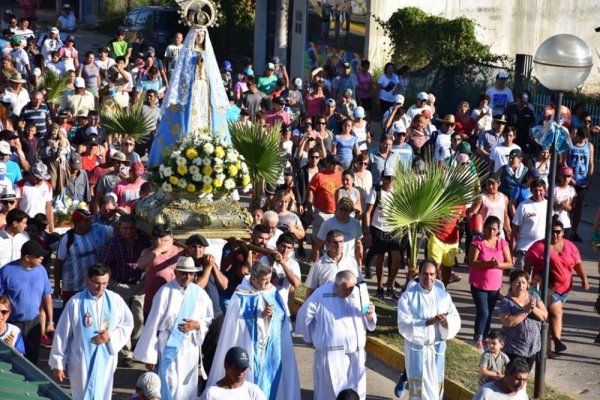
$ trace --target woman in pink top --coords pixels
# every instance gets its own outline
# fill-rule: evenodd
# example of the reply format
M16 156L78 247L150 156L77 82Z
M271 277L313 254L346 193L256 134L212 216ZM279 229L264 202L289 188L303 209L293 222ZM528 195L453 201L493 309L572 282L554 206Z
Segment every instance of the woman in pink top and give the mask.
M472 296L476 309L476 315L474 333L474 344L479 350L483 350L483 340L487 335L490 329L493 311L495 307L502 284L503 270L512 268L512 259L507 241L500 237L500 220L495 216L490 216L485 220L483 236L474 238L469 249L468 264L470 269L469 280Z
M324 114L325 110L325 96L323 90L323 82L317 81L312 84L311 92L305 97L304 103L306 108L307 115L313 118L316 118Z
M356 94L358 100L358 104L363 107L366 111L370 112L372 108L372 94L374 87L372 74L369 71L370 66L370 62L366 59L362 59L360 65L360 69L357 74L357 79L358 83L357 87Z

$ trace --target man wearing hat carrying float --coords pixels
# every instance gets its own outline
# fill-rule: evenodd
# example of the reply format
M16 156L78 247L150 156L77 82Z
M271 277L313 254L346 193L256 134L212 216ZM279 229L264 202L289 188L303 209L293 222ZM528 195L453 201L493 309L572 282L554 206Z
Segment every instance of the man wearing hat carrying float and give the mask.
M118 360L118 353L128 340L133 328L133 318L131 312L122 298L116 293L106 289L110 279L110 268L103 264L95 263L86 270L85 288L70 299L66 304L58 322L48 363L53 370L54 378L59 382L63 382L65 378L69 378L71 390L74 399L108 399L112 397L113 379Z
M178 257L175 269L175 279L161 287L154 297L150 313L145 321L145 325L134 352L134 357L145 363L148 370L156 370L161 379L161 396L163 400L180 400L196 398L198 390L198 380L200 348L213 318L212 302L206 292L193 281L198 270L192 257Z
M247 351L240 347L231 347L226 354L224 362L225 375L213 386L208 387L203 393L199 400L228 400L232 399L247 400L267 400L260 387L253 383L245 380L246 374L250 368L250 359Z

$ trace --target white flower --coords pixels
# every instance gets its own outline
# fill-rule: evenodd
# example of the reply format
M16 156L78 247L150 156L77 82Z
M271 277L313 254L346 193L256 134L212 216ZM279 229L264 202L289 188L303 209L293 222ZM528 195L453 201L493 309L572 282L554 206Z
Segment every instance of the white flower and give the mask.
M218 173L222 173L224 169L224 168L223 164L218 164L214 166L214 171Z
M221 173L218 173L216 176L216 178L220 180L221 182L225 181L226 177L227 178L225 174Z
M249 184L243 188L242 191L244 193L248 193L252 188L252 184Z
M224 184L225 189L230 190L234 189L236 185L233 179L229 178L227 179L225 179Z
M178 156L176 159L176 164L179 166L183 165L187 165L187 161L185 157Z
M196 165L193 165L189 167L189 173L193 175L196 174L198 174L200 172L200 168Z
M210 159L209 158L206 158L202 159L202 164L205 166L210 166L212 164Z
M204 152L208 155L212 154L214 151L214 146L210 143L205 143L203 147Z
M247 163L242 162L241 167L242 173L244 174L248 174L249 170L247 165L245 164Z
M235 201L239 201L240 200L240 196L238 191L236 188L231 194L231 199Z
M223 160L221 158L215 157L214 160L215 165L218 165L223 164Z
M202 178L202 182L205 184L211 184L212 182L212 178L210 176L206 175Z
M161 189L165 192L172 192L172 185L169 183L165 182L161 185Z
M188 183L187 182L185 179L180 179L177 185L179 188L184 189L185 189Z
M196 173L192 175L192 180L195 182L201 182L203 179L203 175L199 173Z
M173 173L171 167L165 167L162 173L163 176L167 178L171 176Z
M197 157L193 159L192 162L194 165L198 165L198 166L202 165L202 159L199 157Z
M237 162L238 158L238 157L235 151L234 150L228 152L225 159L228 162L233 163Z

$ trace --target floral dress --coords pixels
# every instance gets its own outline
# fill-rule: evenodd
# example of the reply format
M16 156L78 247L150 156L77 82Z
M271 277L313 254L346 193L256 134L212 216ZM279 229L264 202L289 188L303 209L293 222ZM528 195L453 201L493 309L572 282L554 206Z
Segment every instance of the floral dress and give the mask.
M520 323L513 327L502 327L502 331L505 337L505 344L503 351L508 354L514 354L525 357L531 357L540 351L541 347L541 321L535 320L531 314ZM515 315L523 312L524 308L513 300L510 296L506 296L501 301L499 305L499 313L504 314ZM537 301L541 301L535 293L530 293L530 296L534 297Z

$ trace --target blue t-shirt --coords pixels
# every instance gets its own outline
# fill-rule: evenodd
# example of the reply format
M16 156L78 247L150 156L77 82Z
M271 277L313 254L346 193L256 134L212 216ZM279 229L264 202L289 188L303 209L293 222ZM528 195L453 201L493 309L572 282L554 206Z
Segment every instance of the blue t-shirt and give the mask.
M52 291L46 270L42 265L29 269L25 268L20 265L19 261L14 261L4 266L0 271L0 294L8 296L12 304L12 310L9 322L20 322L32 320L39 315L39 310L43 297L51 294Z
M5 174L11 181L14 184L22 179L22 173L20 168L18 164L11 160L9 160L5 162L6 166L6 172Z
M358 140L355 136L351 136L347 139L345 139L340 135L336 135L333 140L333 143L336 147L337 156L342 164L349 164L352 163L354 147L358 144Z

